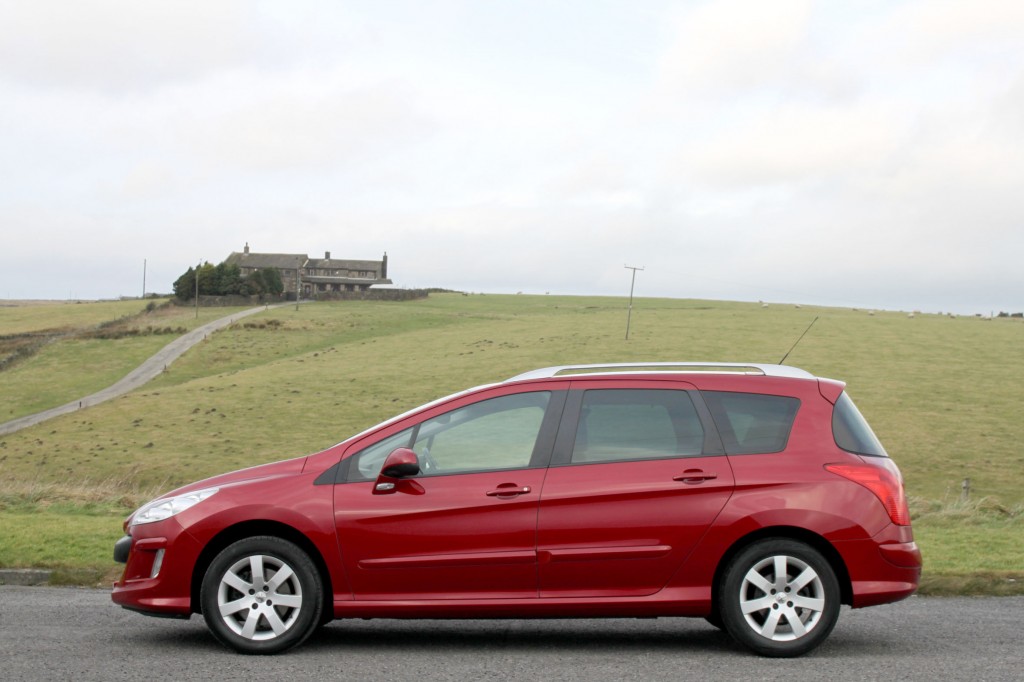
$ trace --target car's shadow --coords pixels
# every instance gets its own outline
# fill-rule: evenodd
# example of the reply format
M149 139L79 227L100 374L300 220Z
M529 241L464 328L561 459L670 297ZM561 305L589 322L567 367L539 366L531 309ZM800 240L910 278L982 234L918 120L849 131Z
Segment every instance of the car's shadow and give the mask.
M556 649L563 652L583 652L638 649L648 650L693 650L729 652L742 652L741 648L727 634L697 619L674 619L662 621L629 619L556 621L536 620L382 620L336 620L314 633L302 647L311 649L328 648L364 649L378 652L392 650L408 653L416 651L501 649L527 651L542 651Z
M513 654L542 654L556 652L561 655L608 653L628 654L659 653L752 656L750 652L725 633L697 618L663 618L656 619L502 620L438 620L354 619L336 620L314 632L306 642L289 653L298 656L343 651L350 654L391 654L432 656L439 651L471 653L502 651ZM207 653L226 650L198 619L170 627L138 630L128 638L135 645L182 650ZM852 653L859 655L886 653L898 647L892 642L859 632L834 632L820 647L801 659Z
M500 650L515 653L541 653L555 651L565 654L622 653L696 653L746 657L754 655L725 632L715 628L699 618L663 618L655 619L501 620L338 620L318 630L301 648L315 651L343 649L347 651L429 653L442 649L451 652L472 652ZM855 631L837 631L813 651L795 660L807 660L819 656L866 655L892 652L903 647L890 640Z

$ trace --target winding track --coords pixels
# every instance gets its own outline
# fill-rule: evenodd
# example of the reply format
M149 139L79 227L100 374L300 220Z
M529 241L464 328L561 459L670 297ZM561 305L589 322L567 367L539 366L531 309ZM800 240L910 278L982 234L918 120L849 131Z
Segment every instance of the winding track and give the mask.
M204 339L209 334L230 325L240 319L270 309L291 305L293 303L281 303L268 306L259 306L218 319L201 326L175 339L120 380L107 388L67 404L0 424L0 435L5 435L59 416L102 403L129 392L145 384L166 370L168 366L189 349Z

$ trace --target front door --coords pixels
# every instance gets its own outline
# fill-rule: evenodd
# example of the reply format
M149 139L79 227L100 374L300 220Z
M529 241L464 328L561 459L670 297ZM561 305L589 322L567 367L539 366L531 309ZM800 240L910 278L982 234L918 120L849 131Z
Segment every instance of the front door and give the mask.
M536 548L537 508L558 417L551 395L564 396L564 392L532 391L479 400L425 419L357 452L347 466L347 482L335 485L335 518L341 553L357 600L408 600L492 598L537 598ZM391 491L376 490L375 482L384 458L397 447L410 447L418 454L420 474L404 479Z

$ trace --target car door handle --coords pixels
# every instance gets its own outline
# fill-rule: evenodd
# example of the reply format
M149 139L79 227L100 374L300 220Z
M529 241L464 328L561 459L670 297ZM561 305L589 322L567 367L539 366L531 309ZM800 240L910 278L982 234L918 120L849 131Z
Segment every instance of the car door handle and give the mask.
M717 478L717 474L710 472L705 472L699 469L688 469L678 476L673 477L673 480L691 484L696 484L708 480L713 480Z
M485 495L493 497L511 497L526 494L531 492L531 487L527 486L518 486L515 484L501 484L494 490L488 491Z

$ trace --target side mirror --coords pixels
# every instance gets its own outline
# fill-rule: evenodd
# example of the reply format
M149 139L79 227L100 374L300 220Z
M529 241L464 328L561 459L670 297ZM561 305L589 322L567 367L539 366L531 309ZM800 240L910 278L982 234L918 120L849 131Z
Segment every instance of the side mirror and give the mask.
M416 475L420 473L419 459L416 453L412 450L408 448L397 448L388 455L383 465L381 475L391 478L403 478Z
M373 490L373 494L388 494L396 491L399 483L404 479L421 473L417 454L409 448L397 448L388 455L383 465Z

